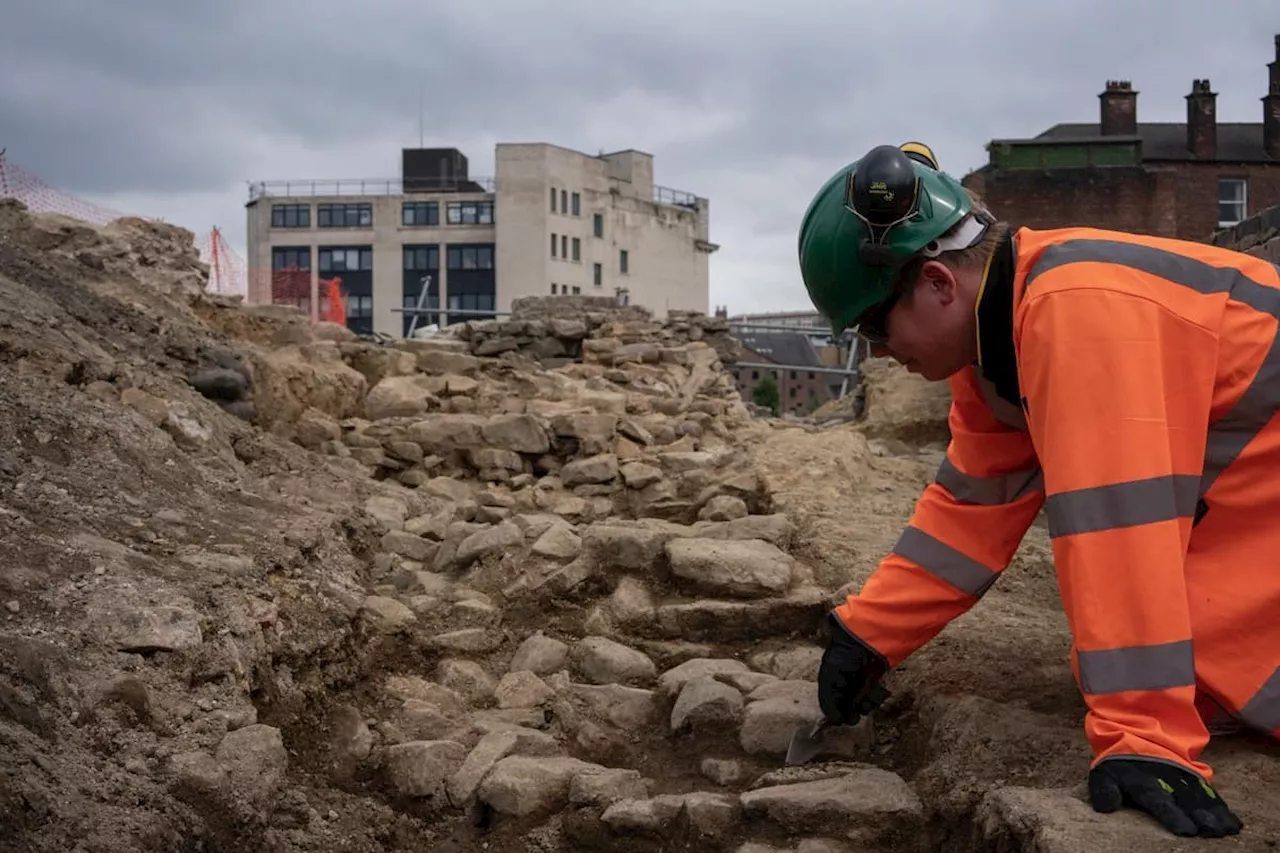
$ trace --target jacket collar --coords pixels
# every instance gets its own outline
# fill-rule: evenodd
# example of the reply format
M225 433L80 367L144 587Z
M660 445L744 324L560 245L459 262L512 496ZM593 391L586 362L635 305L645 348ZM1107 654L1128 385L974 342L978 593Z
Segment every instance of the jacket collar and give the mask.
M976 365L980 373L993 383L999 396L1016 404L1020 404L1020 395L1013 335L1014 302L1013 298L1017 251L1015 229L1011 226L987 260L975 307L975 320L978 354Z

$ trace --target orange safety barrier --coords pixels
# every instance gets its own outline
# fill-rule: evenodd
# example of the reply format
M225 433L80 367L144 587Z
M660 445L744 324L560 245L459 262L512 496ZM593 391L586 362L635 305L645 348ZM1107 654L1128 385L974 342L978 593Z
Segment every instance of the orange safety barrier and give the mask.
M346 314L345 297L341 288L341 279L337 277L329 279L316 278L314 291L311 271L293 267L283 269L255 272L250 276L257 281L264 274L269 276L270 300L271 304L284 304L293 305L305 311L314 323L323 319L346 326ZM315 296L314 310L312 303L313 292Z

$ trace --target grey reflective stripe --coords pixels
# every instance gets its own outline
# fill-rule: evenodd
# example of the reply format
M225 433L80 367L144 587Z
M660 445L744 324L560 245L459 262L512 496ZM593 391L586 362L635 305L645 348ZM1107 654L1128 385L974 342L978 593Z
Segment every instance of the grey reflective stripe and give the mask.
M1000 397L996 391L994 384L984 376L980 368L975 367L974 372L976 383L984 400L996 419L1007 426L1023 431L1027 431L1027 424L1024 413L1020 407Z
M894 549L895 554L914 562L930 573L964 592L980 597L1000 576L982 564L922 530L913 526L908 526L901 535Z
M1139 690L1158 690L1195 685L1194 653L1191 639L1156 645L1133 646L1097 651L1076 651L1081 689L1084 693L1094 695Z
M1244 449L1269 422L1280 406L1280 338L1274 340L1268 352L1247 389L1232 408L1210 427L1207 435L1204 467L1199 494L1204 495L1222 473L1237 459Z
M958 501L989 506L1011 503L1031 492L1043 490L1043 474L1039 467L988 477L979 477L963 473L953 465L949 458L944 459L935 476L935 482L947 489Z
M1045 501L1050 536L1054 538L1063 536L1129 527L1194 515L1200 481L1198 475L1168 475L1153 478L1087 488L1050 495Z
M1280 728L1280 667L1278 667L1257 692L1250 699L1241 710L1240 717L1249 725L1268 733Z
M1073 263L1100 262L1121 265L1160 277L1206 295L1222 293L1262 313L1280 319L1280 289L1260 283L1234 268L1216 267L1201 261L1153 247L1117 241L1084 239L1069 241L1045 248L1029 274L1026 283L1028 290L1036 277L1050 270ZM1280 344L1274 341L1252 382L1233 408L1212 425L1208 433L1204 468L1199 493L1202 497L1280 408ZM1275 270L1280 277L1280 265Z

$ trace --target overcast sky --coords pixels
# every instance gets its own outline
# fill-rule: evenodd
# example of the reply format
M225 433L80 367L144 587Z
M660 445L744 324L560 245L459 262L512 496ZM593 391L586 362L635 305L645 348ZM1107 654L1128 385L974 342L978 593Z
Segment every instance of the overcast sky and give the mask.
M589 152L635 147L655 155L655 182L710 198L712 239L723 246L711 259L711 299L734 312L809 308L795 260L796 226L813 192L829 174L878 143L919 139L932 144L945 169L958 177L985 162L984 143L992 137L1031 136L1059 121L1096 121L1101 86L1110 77L1134 81L1140 121L1183 121L1192 78L1211 78L1221 121L1260 121L1274 34L1280 32L1279 0L1074 0L1070 3L1002 0L787 0L243 0L8 0L0 26L0 145L9 160L64 191L138 215L157 216L201 232L216 224L243 254L248 180L398 176L400 147L417 144L419 99L425 91L426 144L461 148L475 175L491 174L496 141L544 141Z

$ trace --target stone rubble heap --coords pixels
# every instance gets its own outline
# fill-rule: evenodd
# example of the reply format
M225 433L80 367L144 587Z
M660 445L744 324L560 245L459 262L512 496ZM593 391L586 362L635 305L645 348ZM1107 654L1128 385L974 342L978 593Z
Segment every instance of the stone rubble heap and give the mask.
M673 357L661 350L696 341L706 341L726 365L736 361L742 345L728 334L728 319L694 312L672 311L662 323L653 322L651 311L636 305L620 306L613 300L603 297L565 296L524 297L513 302L511 318L462 324L458 336L469 343L472 355L493 356L512 351L527 355L550 368L575 360L611 366L633 363L653 363Z

